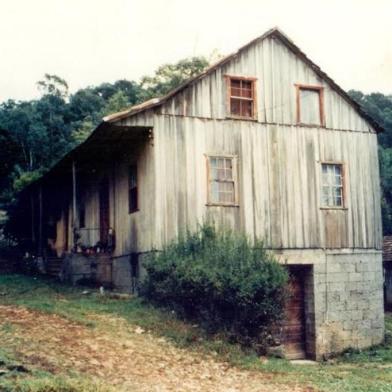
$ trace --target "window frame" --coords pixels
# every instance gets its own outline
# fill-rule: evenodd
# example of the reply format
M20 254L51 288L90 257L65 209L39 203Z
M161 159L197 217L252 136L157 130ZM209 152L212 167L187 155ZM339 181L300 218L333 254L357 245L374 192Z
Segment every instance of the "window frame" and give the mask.
M347 172L345 163L340 161L320 161L320 175L321 173L320 182L320 210L348 210L346 200L347 195L346 184ZM341 181L342 197L342 201L341 205L332 206L324 205L323 202L323 165L332 165L341 167Z
M239 207L238 176L238 155L215 153L210 153L205 155L206 160L207 188L207 201L206 206L212 206L235 207ZM234 202L216 202L211 199L211 183L214 181L210 179L211 166L209 161L213 158L228 159L232 159L232 181L234 185ZM221 181L224 182L230 182L228 181Z
M139 191L138 170L138 166L136 162L128 165L128 214L131 214L136 212L139 211ZM135 189L136 191L136 206L133 208L131 208L131 191ZM136 186L135 186L131 188L131 173L133 169L134 167L135 172L136 182Z
M303 84L295 83L296 91L296 121L298 125L325 127L325 119L324 96L324 86ZM301 122L301 91L306 91L306 90L310 91L314 91L318 92L319 96L319 112L320 122L319 124L309 123L305 123Z
M226 74L224 76L226 80L226 103L227 117L232 119L236 119L250 121L257 121L257 90L256 86L257 82L257 78L253 77L242 76L230 75ZM252 97L251 99L244 97L231 96L231 81L233 80L244 81L251 82L252 88ZM231 101L232 97L239 100L250 101L252 102L252 116L245 116L237 115L232 113L232 108Z

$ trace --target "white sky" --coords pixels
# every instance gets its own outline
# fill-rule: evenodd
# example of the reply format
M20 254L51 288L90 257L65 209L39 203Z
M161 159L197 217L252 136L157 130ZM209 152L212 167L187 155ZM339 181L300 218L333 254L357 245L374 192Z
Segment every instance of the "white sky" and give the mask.
M161 0L0 0L0 102L9 99L30 99L38 96L36 83L46 73L55 73L69 82L71 93L79 88L124 78L137 81L144 74L151 74L159 65L193 55L209 55L215 48L222 54L228 54L272 27L278 26L315 62L346 90L353 88L367 92L378 91L392 94L392 0Z

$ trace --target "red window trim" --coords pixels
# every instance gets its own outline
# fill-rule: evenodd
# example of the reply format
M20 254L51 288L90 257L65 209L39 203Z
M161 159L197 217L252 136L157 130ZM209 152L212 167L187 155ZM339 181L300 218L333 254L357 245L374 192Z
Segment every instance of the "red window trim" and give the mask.
M257 103L256 84L257 78L253 77L238 76L225 74L224 77L226 78L227 100L226 106L228 110L228 117L233 118L245 120L257 120ZM231 81L233 80L246 81L251 82L252 86L252 97L250 100L249 98L232 96L231 93ZM241 100L248 101L252 101L252 116L243 116L237 115L232 113L231 104L231 98L234 98Z

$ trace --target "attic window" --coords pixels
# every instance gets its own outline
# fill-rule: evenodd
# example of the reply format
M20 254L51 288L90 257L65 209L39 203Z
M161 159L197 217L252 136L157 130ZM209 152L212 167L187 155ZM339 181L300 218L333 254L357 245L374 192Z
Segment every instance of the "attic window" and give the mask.
M297 123L300 124L323 126L325 125L324 118L324 106L323 87L319 86L300 85L296 85L297 91Z
M251 78L239 77L235 77L227 76L228 86L228 99L229 113L231 117L236 117L248 119L255 119L255 80L257 79Z

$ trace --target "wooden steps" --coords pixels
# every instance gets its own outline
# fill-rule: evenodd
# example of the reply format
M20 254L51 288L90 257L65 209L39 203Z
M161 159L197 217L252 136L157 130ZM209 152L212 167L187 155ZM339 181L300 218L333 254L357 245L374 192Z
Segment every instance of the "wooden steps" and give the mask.
M46 259L46 271L47 275L55 277L58 277L60 273L62 265L63 260L64 259L55 257L51 257Z

